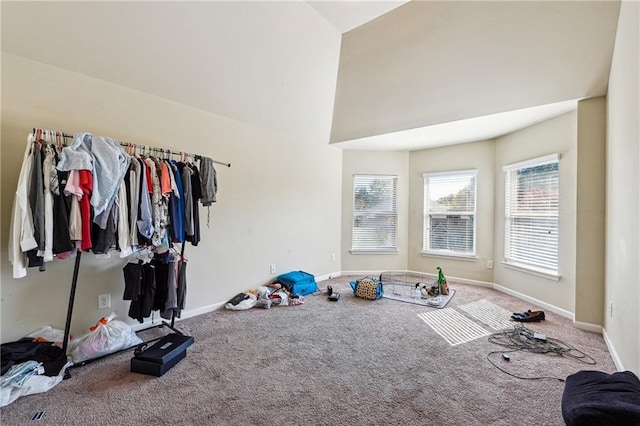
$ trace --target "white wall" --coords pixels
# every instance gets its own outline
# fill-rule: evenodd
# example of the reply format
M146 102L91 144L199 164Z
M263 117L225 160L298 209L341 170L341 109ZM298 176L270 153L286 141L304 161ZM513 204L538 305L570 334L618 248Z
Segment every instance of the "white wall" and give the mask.
M589 328L596 324L596 331L604 324L604 285L605 231L606 119L606 101L604 97L599 97L578 102L578 117L576 209L576 274L575 319L577 325Z
M610 77L607 105L606 232L605 317L605 331L614 348L616 359L623 367L640 375L640 180L639 176L640 160L640 92L639 75L640 3L632 1L622 1ZM608 309L609 302L613 305L612 314Z
M31 269L26 278L15 280L6 254L11 207L27 135L33 126L72 132L86 131L136 143L165 147L206 155L232 164L231 168L217 167L220 187L218 201L211 209L211 228L206 227L206 209L201 207L202 241L198 247L187 246L188 268L187 312L207 309L228 299L239 292L264 283L273 278L269 271L269 264L276 264L279 273L299 268L319 276L341 270L340 257L332 263L330 253L340 253L342 152L321 140L304 140L229 119L99 80L39 63L11 54L2 54L2 156L1 187L2 191L1 296L2 342L11 341L46 324L63 329L73 268L73 259L49 262L46 273ZM127 318L128 303L121 300L124 287L122 272L125 260L96 260L92 254L83 254L72 331L77 337L102 316L114 309L122 320ZM97 295L110 292L113 309L97 311Z
M495 144L492 140L411 152L410 181L409 251L408 269L437 274L436 266L442 267L445 275L486 282L493 282L493 270L486 268L486 260L493 260L494 229L494 170ZM424 186L423 173L463 170L477 169L476 222L476 260L465 260L421 255L423 240L423 218Z
M409 184L409 153L405 151L353 151L345 150L343 154L342 205L342 268L345 273L354 272L368 272L388 270L403 270L407 268L408 249L408 222ZM354 174L373 174L398 175L397 193L398 231L398 254L350 254L352 231L353 197L353 178Z
M495 180L495 244L494 283L571 312L575 310L576 202L576 165L577 143L577 112L572 112L500 138L496 139ZM501 262L504 258L504 202L505 196L503 167L509 164L546 155L553 153L560 153L559 176L560 193L559 242L559 273L561 277L559 281L555 281L508 268Z
M2 2L2 51L134 89L229 118L281 132L299 135L302 139L327 138L330 130L341 33L305 1L76 1L70 2ZM90 23L90 29L80 23ZM62 21L65 25L51 25Z

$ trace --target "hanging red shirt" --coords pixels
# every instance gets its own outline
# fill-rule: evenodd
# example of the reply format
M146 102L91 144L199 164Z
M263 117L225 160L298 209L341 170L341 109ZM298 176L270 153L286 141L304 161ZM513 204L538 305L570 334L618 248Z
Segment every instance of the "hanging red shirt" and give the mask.
M90 202L93 184L93 178L90 170L79 170L79 185L83 192L83 195L80 201L80 208L82 220L82 237L80 249L86 251L92 248L91 233L91 209Z

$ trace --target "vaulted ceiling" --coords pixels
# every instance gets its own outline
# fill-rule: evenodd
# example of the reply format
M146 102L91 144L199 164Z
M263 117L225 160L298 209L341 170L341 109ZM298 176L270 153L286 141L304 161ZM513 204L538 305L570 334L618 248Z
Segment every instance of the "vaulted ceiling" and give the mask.
M177 2L2 2L2 51L103 80L251 124L352 149L413 149L494 137L574 108L577 99L605 95L620 1L572 1L525 2L517 1L406 1Z
M455 139L460 142L470 141L478 136L493 137L515 130L513 125L524 126L567 111L577 100L606 94L619 8L619 2L541 1L411 1L345 34L342 43L331 140L335 142L351 141L345 144L356 149L359 145L387 145L395 139L402 148L448 143Z

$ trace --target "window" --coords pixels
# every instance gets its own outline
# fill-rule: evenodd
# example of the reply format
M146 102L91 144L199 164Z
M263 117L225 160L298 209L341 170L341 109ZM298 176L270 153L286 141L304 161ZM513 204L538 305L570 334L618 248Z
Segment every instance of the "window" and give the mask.
M396 200L397 186L397 176L381 175L354 175L353 217L352 230L352 252L362 251L371 252L397 252L397 204Z
M459 256L475 256L475 228L476 208L476 170L423 174L424 182L424 188L423 253Z
M559 154L555 154L510 165L504 167L505 177L505 251L504 256L506 264L554 276L558 276L559 192Z

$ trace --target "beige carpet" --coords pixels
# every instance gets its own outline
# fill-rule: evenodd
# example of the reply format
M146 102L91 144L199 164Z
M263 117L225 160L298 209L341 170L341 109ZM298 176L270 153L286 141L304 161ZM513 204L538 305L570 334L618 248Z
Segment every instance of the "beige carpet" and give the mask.
M129 372L131 351L71 370L73 376L45 394L24 397L0 410L1 425L401 425L511 425L518 424L563 425L560 404L564 384L556 380L520 380L501 372L487 361L487 353L501 349L485 336L452 346L419 315L443 310L386 299L371 301L352 297L348 282L352 277L341 278L319 284L323 290L329 282L342 296L338 302L329 302L323 294L308 296L304 305L244 311L218 311L178 322L176 326L196 339L185 358L160 379ZM611 373L615 368L601 336L573 328L569 320L547 311L547 320L527 327L571 344L594 358L598 365L589 366L568 358L520 352L512 352L509 364L492 359L507 371L524 377L547 376L563 378L582 369L594 369ZM449 284L458 291L447 308L489 334L495 331L489 323L497 319L481 311L497 311L486 302L509 313L536 308L529 304L490 289L454 283ZM469 309L469 304L482 300L482 309ZM31 417L42 411L42 419L32 422Z

